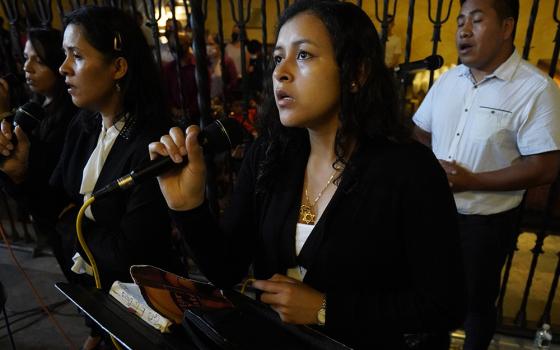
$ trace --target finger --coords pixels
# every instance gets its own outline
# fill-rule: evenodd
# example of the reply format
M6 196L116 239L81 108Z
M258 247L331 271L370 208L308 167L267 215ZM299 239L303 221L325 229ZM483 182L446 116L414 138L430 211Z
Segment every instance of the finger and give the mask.
M193 125L186 129L187 134L186 139L186 146L188 155L190 162L195 164L199 164L204 162L204 158L203 154L202 149L198 142L198 137L200 130L198 126Z
M9 85L8 83L5 79L1 78L0 79L0 87L5 93L9 92Z
M160 138L160 142L164 145L169 156L175 163L179 163L182 162L182 157L180 153L179 148L174 142L171 136L169 135L165 135Z
M179 150L181 155L185 155L187 154L186 145L186 136L182 129L177 127L175 127L171 129L169 134L172 138L173 139L175 144L179 147Z
M274 274L269 280L269 281L280 282L285 282L292 283L296 284L301 283L300 281L289 277L281 274Z
M280 295L276 293L262 293L260 296L260 301L269 305L277 307L281 305Z
M286 322L286 315L282 312L282 308L277 306L271 305L270 307L275 311L283 322Z
M275 293L280 293L285 290L284 286L283 285L284 282L278 282L266 280L257 280L252 283L253 288L255 288L264 292Z
M16 126L14 131L17 138L18 144L19 145L23 147L28 147L29 143L29 138L20 126Z
M151 142L148 147L149 149L150 159L153 160L158 158L162 156L168 156L168 153L166 147L165 149L165 145L160 142Z
M3 135L9 140L11 140L12 136L12 124L7 121L8 120L3 120L1 124L0 125L2 132Z

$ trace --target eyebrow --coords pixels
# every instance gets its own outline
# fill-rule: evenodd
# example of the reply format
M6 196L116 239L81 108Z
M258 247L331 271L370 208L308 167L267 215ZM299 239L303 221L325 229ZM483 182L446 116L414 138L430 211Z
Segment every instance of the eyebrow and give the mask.
M473 15L477 13L485 13L480 9L476 9L468 13L468 15ZM457 19L464 18L465 16L464 14L460 14L457 18Z
M291 46L298 46L302 44L310 44L315 46L319 46L316 43L311 40L307 39L301 39L291 43ZM274 51L284 48L281 46L275 46Z

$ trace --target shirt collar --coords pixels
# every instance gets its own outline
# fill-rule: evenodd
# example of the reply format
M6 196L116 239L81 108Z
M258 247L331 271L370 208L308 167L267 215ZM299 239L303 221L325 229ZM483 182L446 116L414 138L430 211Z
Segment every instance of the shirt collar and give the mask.
M482 81L478 82L478 84L491 78L495 77L501 80L506 81L511 80L518 66L522 59L516 49L507 60L500 65L494 72L486 76ZM475 83L474 79L471 73L470 68L464 65L460 65L458 71L458 76L463 76L468 78L474 83Z
M120 132L123 128L125 124L125 118L121 118L113 124L110 128L106 129L103 123L103 120L101 120L101 126L102 134L103 134L116 137Z

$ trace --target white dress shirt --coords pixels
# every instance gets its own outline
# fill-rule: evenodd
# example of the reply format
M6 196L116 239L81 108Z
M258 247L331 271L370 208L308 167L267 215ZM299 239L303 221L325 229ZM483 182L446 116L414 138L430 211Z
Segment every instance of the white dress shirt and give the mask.
M458 66L442 75L430 90L413 118L414 123L425 131L431 133L432 141L432 150L438 159L452 161L474 173L493 171L508 167L521 156L533 155L560 149L560 93L558 88L550 78L526 61L515 51L508 60L480 82L475 82L469 68L463 65ZM467 191L454 194L459 213L488 215L503 212L520 205L524 190L518 191Z
M84 202L90 198L94 189L99 176L109 153L114 143L118 136L120 131L124 126L125 122L121 119L108 129L106 129L102 122L101 130L96 147L92 153L86 165L83 170L83 176L80 190L80 194L84 195ZM85 216L92 220L95 220L91 211L91 206L86 209Z

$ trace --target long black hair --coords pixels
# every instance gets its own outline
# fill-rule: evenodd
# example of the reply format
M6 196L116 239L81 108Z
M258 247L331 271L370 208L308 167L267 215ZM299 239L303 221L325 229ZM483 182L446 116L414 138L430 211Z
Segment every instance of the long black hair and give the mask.
M76 113L77 109L72 102L71 97L66 90L66 86L64 82L64 77L60 75L58 69L65 59L65 55L61 49L62 45L62 34L59 30L48 28L30 28L28 31L28 40L43 64L49 68L54 74L56 78L52 101L45 108L47 117L41 122L38 131L39 138L47 142L55 138L59 137L66 131L62 124L67 124L73 115ZM39 103L43 103L45 97L38 94L34 94L31 99Z
M119 83L124 99L124 109L133 119L135 125L139 127L156 119L163 119L169 124L169 114L166 109L163 96L163 90L159 72L148 44L141 30L135 20L120 9L100 6L83 6L69 13L64 20L65 27L71 24L80 26L87 41L109 61L122 57L127 60L128 70L124 77L120 79Z
M354 4L333 0L316 1L310 0L300 0L288 7L281 16L276 31L276 37L284 24L297 15L305 12L314 15L322 21L330 36L339 70L341 111L339 117L340 124L335 140L335 148L336 160L333 166L345 164L349 145L354 142L360 143L366 139L385 138L397 142L408 140L409 132L402 122L398 102L398 97L394 79L384 63L384 53L375 27L368 15ZM260 166L256 187L261 190L270 185L273 174L277 173L289 146L297 140L308 137L305 129L284 127L281 123L275 101L272 81L273 61L265 79L264 101L258 117L260 134L268 140L266 156ZM352 92L350 88L353 82L358 83L358 92Z

